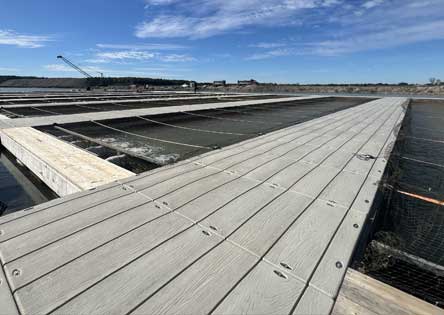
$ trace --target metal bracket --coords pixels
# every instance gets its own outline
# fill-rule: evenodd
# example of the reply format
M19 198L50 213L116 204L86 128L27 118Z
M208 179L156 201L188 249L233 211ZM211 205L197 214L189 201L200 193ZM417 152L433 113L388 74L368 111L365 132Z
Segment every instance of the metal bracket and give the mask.
M377 158L373 156L368 154L356 154L356 157L361 160L365 161L372 160L376 159Z

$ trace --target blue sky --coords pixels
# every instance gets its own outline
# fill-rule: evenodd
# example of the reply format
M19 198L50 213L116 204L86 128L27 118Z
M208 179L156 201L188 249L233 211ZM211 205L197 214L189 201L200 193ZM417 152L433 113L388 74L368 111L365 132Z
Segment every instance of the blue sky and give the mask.
M444 0L187 0L79 0L73 1L37 0L3 1L0 11L0 74L29 75L56 77L77 77L81 76L56 59L57 54L62 54L93 74L102 72L107 76L134 76L191 79L202 81L225 79L229 81L253 78L263 82L296 83L330 83L397 82L425 83L431 77L444 78Z

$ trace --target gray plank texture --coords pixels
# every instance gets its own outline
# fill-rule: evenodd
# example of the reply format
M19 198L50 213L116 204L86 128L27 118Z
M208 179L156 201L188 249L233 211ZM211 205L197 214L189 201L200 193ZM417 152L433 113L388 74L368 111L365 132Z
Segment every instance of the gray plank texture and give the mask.
M293 126L184 161L83 193L77 194L4 217L0 219L0 254L1 262L14 294L0 285L0 298L17 304L21 313L102 314L108 313L167 314L199 313L234 314L328 314L338 293L349 261L368 213L397 134L396 127L404 118L402 106L407 100L400 98L384 98ZM357 153L373 154L377 159L366 161L356 158Z

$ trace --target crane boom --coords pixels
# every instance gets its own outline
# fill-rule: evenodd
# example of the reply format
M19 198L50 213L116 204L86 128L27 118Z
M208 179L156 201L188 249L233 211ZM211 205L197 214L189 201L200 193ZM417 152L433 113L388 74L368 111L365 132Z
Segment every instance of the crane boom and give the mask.
M79 67L74 64L70 61L61 55L60 55L56 57L59 59L61 59L67 64L71 67L76 70L82 74L86 77L88 78L92 78L94 77Z

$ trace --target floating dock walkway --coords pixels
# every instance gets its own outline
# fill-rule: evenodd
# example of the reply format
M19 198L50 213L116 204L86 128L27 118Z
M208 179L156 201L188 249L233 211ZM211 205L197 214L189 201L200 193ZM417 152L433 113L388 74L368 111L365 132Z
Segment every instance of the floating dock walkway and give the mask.
M403 98L384 98L318 118L168 166L59 199L0 218L0 255L2 266L0 278L0 304L6 313L59 314L152 314L156 313L179 314L327 314L332 310L361 231L364 226L404 115L408 100Z
M59 196L63 196L97 187L119 179L123 179L135 175L135 174L69 144L54 137L29 127L24 127L20 128L12 128L0 130L1 144Z

